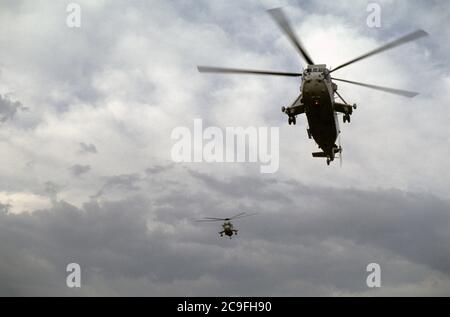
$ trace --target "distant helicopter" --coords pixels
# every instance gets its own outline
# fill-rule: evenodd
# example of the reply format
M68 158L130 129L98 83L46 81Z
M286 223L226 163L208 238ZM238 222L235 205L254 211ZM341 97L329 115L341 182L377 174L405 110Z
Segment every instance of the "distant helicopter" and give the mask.
M218 73L250 74L301 77L300 94L290 106L280 108L288 117L288 123L295 125L297 115L305 113L308 123L307 133L309 138L313 138L322 151L313 153L312 157L322 157L327 159L327 165L334 160L336 153L342 160L342 147L335 144L340 132L337 116L338 112L343 114L343 123L350 122L350 117L357 104L349 105L337 91L338 86L333 81L340 81L411 98L419 94L414 92L378 86L331 77L330 74L344 67L366 58L422 37L428 35L424 30L418 30L358 57L332 69L327 69L325 64L315 64L295 34L281 8L267 10L275 21L307 63L307 67L300 73L240 69L203 66L198 66L199 72ZM337 97L343 102L341 103L334 101Z
M222 225L223 230L219 232L221 238L224 234L227 236L231 239L233 235L237 235L238 234L238 230L234 228L233 223L232 225L231 220L256 215L256 213L248 214L245 212L243 212L228 218L224 218L206 217L195 221L200 222L208 222L225 221Z

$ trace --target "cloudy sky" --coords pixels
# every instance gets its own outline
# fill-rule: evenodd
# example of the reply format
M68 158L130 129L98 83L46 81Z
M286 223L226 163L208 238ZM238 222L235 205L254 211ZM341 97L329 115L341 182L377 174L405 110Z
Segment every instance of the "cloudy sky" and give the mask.
M66 27L68 1L14 1L0 0L0 296L58 295L231 296L450 295L450 139L449 134L450 56L450 3L446 1L375 1L381 7L381 28L369 28L366 22L368 1L198 1L76 1L81 7L81 28ZM430 36L340 70L338 77L421 92L414 100L340 83L339 90L347 101L359 104L350 124L341 124L344 159L342 168L311 157L317 146L307 138L305 117L299 118L296 126L289 126L279 107L290 104L298 95L299 79L286 77L220 76L197 73L196 64L301 72L303 62L265 10L282 6L314 60L332 67L416 29L425 29ZM275 174L261 174L257 163L176 163L171 160L172 129L183 126L192 129L195 118L201 118L205 126L228 127L280 127L280 168ZM232 240L218 238L219 224L195 223L193 218L230 216L243 210L260 214L236 222L240 235ZM74 289L66 287L66 264L76 262L82 267L82 288ZM366 286L366 266L373 261L381 266L381 287L374 289Z

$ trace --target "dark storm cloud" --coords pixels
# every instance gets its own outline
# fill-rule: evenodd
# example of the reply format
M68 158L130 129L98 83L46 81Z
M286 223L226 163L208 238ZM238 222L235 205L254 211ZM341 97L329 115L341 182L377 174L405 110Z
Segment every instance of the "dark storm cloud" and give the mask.
M273 180L269 182L256 178L243 177L229 181L220 180L212 176L203 175L197 172L190 172L194 177L198 177L207 182L208 188L218 192L223 196L234 198L245 197L255 202L257 209L269 211L264 205L268 202L281 202L278 209L288 217L279 219L276 213L257 220L257 222L272 224L267 229L274 234L272 239L285 243L296 243L298 240L291 240L293 231L306 239L310 236L319 235L324 238L339 237L360 244L381 247L419 263L424 264L450 275L450 205L448 201L443 201L429 194L407 193L396 190L365 191L352 189L340 190L323 187L308 188L296 181ZM329 221L324 222L325 217L329 217ZM276 187L284 189L281 193ZM258 187L258 191L251 190Z
M450 203L428 194L407 193L395 190L364 191L350 189L312 188L306 193L300 183L277 180L291 199L282 205L276 197L261 199L260 195L242 186L240 192L231 192L226 188L230 182L215 180L225 184L221 190L216 186L210 190L174 191L158 200L150 200L144 192L152 190L151 186L129 198L112 202L89 202L78 208L65 202L55 202L52 209L16 215L0 212L0 233L2 258L0 291L2 295L68 294L177 295L329 295L336 291L352 293L365 292L366 264L373 262L380 263L384 272L383 287L387 289L397 285L419 282L431 275L450 277ZM227 207L217 205L217 201L226 201L235 206L244 204L251 211L258 211L259 215L235 221L241 233L235 240L219 239L216 234L220 224L198 224L191 221L197 213L207 215L218 209L225 211ZM64 268L70 262L80 263L83 271L83 287L78 291L71 291L65 287ZM140 177L127 175L111 178L109 184L132 184ZM238 182L258 184L258 179L249 177ZM415 289L418 294L429 294L433 289ZM250 202L241 201L243 194ZM446 291L435 289L438 294Z
M4 96L0 94L0 122L3 123L7 121L12 119L17 113L18 111L22 110L26 110L26 109L22 104L21 102L17 101L12 101L8 96Z
M10 259L0 276L5 276L6 271L16 272L21 270L12 268L24 261L21 254L26 254L30 258L42 259L42 262L37 261L35 271L41 270L40 263L48 263L50 268L44 278L34 284L29 282L30 289L21 289L20 281L3 281L0 292L2 295L13 294L30 295L34 287L40 288L44 285L54 285L52 292L59 289L65 292L65 278L57 272L64 272L65 266L73 261L81 264L87 274L85 283L95 288L95 274L101 275L107 279L146 277L156 281L168 281L178 278L197 278L208 263L196 268L191 268L189 264L197 257L197 261L208 256L200 254L200 250L191 254L178 248L172 248L177 245L167 240L168 235L158 230L150 233L147 228L148 201L142 198L115 203L107 203L101 207L94 203L86 204L82 210L63 202L56 204L52 210L37 212L31 215L19 215L12 217L2 214L0 224L2 238L11 237L14 243L2 244L4 258ZM24 263L21 268L27 267L29 263ZM27 233L19 233L23 229ZM45 280L49 275L53 278ZM17 251L11 251L15 246ZM30 244L35 239L34 243Z
M91 167L88 165L82 165L76 164L72 166L69 169L72 174L73 175L77 177L87 173L91 170Z

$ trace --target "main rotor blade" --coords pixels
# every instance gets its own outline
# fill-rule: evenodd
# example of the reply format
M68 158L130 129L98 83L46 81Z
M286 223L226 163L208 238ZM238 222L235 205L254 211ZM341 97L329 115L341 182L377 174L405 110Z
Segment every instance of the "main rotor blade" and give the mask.
M237 214L231 217L229 217L230 221L232 219L238 218L236 217L240 217L246 214L246 212L242 212L242 213Z
M357 82L345 80L344 79L332 78L333 80L340 81L365 87L370 88L377 90L383 91L388 93L400 95L406 97L412 98L419 94L420 93L403 90L397 89L396 89L368 84Z
M309 65L313 65L314 63L310 56L294 32L287 18L281 8L276 8L268 10L268 12L278 25L281 29L287 36L298 51L308 64Z
M249 74L266 75L285 76L294 77L298 77L302 75L301 73L281 72L276 71L254 70L243 69L229 68L216 67L204 66L199 66L197 67L199 72L210 73L217 73L240 74Z
M348 105L348 104L338 92L337 89L335 92L339 98L343 101L344 104Z
M220 221L221 222L226 220L224 219L197 219L199 220L195 220L195 222L218 222Z
M406 43L420 38L428 35L428 33L423 30L418 30L416 31L411 33L400 38L380 47L365 54L349 61L331 70L330 72L332 72L356 62L366 58L382 52L393 48Z
M256 215L257 213L248 214L244 212L244 213L239 214L229 219L238 219L250 216Z

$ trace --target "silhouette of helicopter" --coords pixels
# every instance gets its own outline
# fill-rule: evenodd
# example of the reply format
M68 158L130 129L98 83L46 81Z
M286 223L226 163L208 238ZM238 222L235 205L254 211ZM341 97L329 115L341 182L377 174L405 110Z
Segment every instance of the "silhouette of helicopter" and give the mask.
M232 223L231 224L231 220L256 215L256 213L248 214L245 212L243 212L228 218L224 218L206 217L195 221L200 222L214 222L221 221L225 222L222 225L223 230L219 232L221 238L224 234L227 236L231 239L233 235L237 235L239 229L235 229Z
M302 73L298 72L287 72L216 67L206 66L198 66L198 71L206 73L244 74L301 77L300 94L290 106L281 109L288 117L288 123L295 125L297 115L306 114L309 127L307 129L309 139L314 139L321 151L312 153L313 157L326 158L327 165L334 160L337 153L342 160L342 147L335 144L340 132L337 113L343 113L343 123L350 122L350 117L357 104L349 105L338 92L338 86L333 81L338 81L412 98L419 93L369 84L332 77L331 73L369 57L428 35L424 30L418 30L353 59L332 69L328 69L325 64L315 64L296 35L281 8L267 10L271 16L290 41L307 64ZM342 102L335 101L338 97Z

